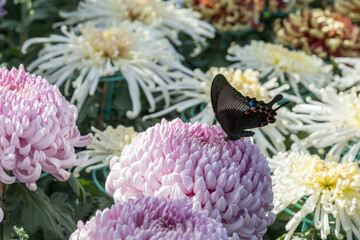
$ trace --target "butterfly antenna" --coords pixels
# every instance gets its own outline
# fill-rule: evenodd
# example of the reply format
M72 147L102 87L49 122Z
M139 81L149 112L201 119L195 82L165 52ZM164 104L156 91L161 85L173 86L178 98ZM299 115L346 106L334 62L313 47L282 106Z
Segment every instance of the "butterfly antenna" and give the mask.
M284 102L284 103L280 105L280 106L273 110L276 111L282 107L288 104L290 102Z
M273 105L283 99L283 98L282 94L279 94L275 96L267 105L268 107L272 108Z

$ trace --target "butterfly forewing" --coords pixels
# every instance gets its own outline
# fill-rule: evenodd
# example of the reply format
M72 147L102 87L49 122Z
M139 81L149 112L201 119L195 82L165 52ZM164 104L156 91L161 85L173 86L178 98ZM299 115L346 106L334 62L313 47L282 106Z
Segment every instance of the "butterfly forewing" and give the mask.
M234 129L237 119L247 110L251 108L250 104L249 104L244 96L229 84L225 77L222 75L218 75L214 78L211 90L211 95L213 107L216 117L218 121L223 129L228 135L232 135L231 133Z
M215 114L217 113L217 109L218 99L223 88L228 85L228 82L224 76L220 74L217 74L213 80L211 87L211 100L213 109Z

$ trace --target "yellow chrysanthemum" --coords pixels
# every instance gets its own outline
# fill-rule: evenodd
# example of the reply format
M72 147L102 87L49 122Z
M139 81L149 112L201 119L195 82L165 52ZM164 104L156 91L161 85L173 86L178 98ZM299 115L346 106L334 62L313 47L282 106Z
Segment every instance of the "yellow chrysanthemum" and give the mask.
M132 141L138 134L133 127L127 127L120 125L115 128L108 126L105 131L101 131L93 127L92 126L92 130L95 134L92 143L87 146L87 150L79 153L80 154L89 154L89 159L85 162L74 169L74 175L79 177L79 172L85 168L88 173L92 170L106 166L108 166L110 161L112 157L116 156L120 156L124 148L132 142Z
M340 163L332 161L330 157L325 160L321 159L318 155L314 155L293 151L288 153L279 153L270 160L270 165L273 169L274 174L272 178L274 195L274 212L277 214L290 205L297 202L304 197L308 197L302 207L286 225L288 233L285 239L289 239L303 218L309 213L314 212L314 226L321 231L321 235L322 239L326 239L327 235L331 232L331 227L335 227L335 234L337 238L342 238L340 231L341 227L347 234L347 239L352 239L352 236L360 237L360 169L357 163L348 160Z

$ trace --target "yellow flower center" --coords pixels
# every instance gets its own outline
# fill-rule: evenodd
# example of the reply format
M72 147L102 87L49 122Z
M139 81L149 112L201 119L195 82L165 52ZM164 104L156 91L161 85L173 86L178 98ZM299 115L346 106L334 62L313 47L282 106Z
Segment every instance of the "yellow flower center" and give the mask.
M269 100L268 93L266 89L260 83L258 78L259 72L249 69L245 70L244 72L239 69L227 68L223 68L225 67L219 68L213 67L208 71L207 76L212 79L214 76L219 73L223 74L231 85L237 90L241 92L245 96L254 97L258 99ZM208 95L210 95L210 85L207 89L209 90Z
M260 50L263 54L268 53L263 57L268 59L274 67L277 67L286 72L304 72L308 73L314 72L314 69L308 56L304 52L291 51L281 46L276 45L272 44L266 44L264 49Z
M105 58L124 58L131 59L132 57L131 51L129 49L129 45L131 45L133 41L133 35L129 31L125 29L121 29L114 27L104 30L99 29L88 26L81 30L83 35L83 36L95 52L99 54Z
M317 155L303 155L300 157L296 157L297 160L291 162L290 167L293 173L300 174L297 176L302 176L299 182L303 182L308 188L312 188L316 191L324 191L329 192L331 196L342 199L348 200L354 197L360 201L360 169L357 163L352 162L348 163L341 163L330 161L324 161Z
M126 0L122 2L125 6L128 12L128 17L130 21L139 21L146 25L149 25L159 20L160 15L162 11L166 11L162 8L164 8L164 4L160 1L152 0Z

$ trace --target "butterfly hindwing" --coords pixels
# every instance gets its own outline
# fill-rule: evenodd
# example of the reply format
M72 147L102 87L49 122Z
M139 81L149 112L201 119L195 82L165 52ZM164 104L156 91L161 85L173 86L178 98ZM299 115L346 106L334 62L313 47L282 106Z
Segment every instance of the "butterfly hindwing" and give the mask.
M247 96L245 97L247 101L248 101L251 106L251 107L262 106L266 105L266 103L262 101L259 101L255 98L251 98Z

